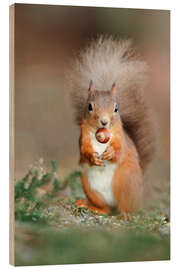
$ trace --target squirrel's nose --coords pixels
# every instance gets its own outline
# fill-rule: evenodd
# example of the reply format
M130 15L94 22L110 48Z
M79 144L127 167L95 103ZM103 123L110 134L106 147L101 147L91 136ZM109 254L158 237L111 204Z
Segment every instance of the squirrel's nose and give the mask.
M101 120L101 124L104 126L106 126L108 123L108 121L104 119L105 120Z

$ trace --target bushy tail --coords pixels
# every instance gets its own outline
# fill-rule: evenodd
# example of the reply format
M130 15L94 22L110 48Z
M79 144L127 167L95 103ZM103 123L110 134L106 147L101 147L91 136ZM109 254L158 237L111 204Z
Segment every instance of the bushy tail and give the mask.
M117 88L117 97L119 105L119 111L124 128L135 144L139 155L141 166L144 170L154 156L155 148L155 140L154 129L149 109L144 99L144 95L143 91L147 81L147 65L139 59L132 47L132 44L130 40L118 40L111 37L105 38L101 36L96 40L92 41L86 49L80 53L68 75L68 80L70 85L73 103L75 110L77 123L80 125L85 107L88 92L87 90L90 80L93 80L95 89L100 90L109 90L114 82L116 82Z

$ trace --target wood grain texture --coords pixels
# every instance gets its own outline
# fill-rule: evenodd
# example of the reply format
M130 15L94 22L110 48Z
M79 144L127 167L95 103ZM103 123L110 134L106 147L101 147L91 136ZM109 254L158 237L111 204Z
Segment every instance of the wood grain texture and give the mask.
M10 134L10 139L9 137L10 143L10 154L9 158L10 166L9 177L10 175L9 184L10 188L9 189L9 195L10 215L9 230L10 234L9 241L9 261L11 265L15 265L14 256L14 203L14 157L15 159L14 150L14 127L15 121L14 123L15 111L15 103L14 105L15 98L14 100L15 90L14 88L15 84L15 51L14 53L15 45L15 5L11 5L9 8L9 66L10 78L9 76L10 96L9 104L10 110L10 128L9 126Z

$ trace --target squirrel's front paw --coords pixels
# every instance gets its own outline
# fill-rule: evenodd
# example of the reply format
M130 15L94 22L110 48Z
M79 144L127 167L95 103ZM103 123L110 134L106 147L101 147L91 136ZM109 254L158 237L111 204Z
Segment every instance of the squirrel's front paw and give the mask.
M113 159L113 158L115 154L115 153L114 149L110 146L108 146L106 150L103 154L103 159L105 160L109 160Z
M94 154L93 152L90 158L90 162L92 166L104 166L103 161L99 158L98 153L94 152Z

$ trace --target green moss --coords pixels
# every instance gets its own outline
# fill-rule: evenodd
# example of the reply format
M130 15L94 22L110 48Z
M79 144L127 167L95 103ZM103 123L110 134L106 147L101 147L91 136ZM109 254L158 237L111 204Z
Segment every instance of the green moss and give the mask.
M151 202L143 209L137 212L133 215L131 220L124 221L118 218L117 211L108 216L98 215L85 208L78 208L74 203L75 199L85 198L81 185L80 179L81 175L81 171L74 171L62 179L56 177L56 162L53 160L51 171L40 174L38 168L32 168L22 180L15 182L15 216L16 220L15 241L15 245L16 265L33 265L73 263L104 262L127 261L158 260L168 260L170 255L169 230L170 226L169 219L167 215L169 203L167 201L169 197L169 188L163 191L163 197L160 196L157 201ZM166 196L167 200L163 200Z

